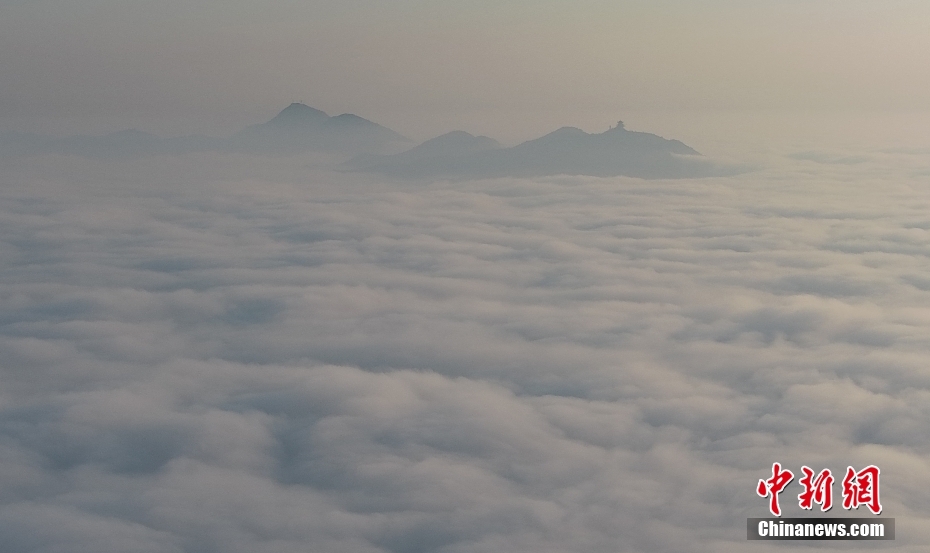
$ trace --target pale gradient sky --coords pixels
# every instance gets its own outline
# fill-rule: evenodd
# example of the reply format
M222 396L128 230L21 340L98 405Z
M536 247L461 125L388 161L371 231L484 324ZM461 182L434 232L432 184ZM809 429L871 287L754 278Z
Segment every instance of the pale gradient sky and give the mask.
M668 121L707 120L707 113L794 113L855 115L885 113L918 139L930 105L930 1L732 1L421 1L268 1L0 0L0 130L97 133L133 127L169 135L190 133L227 134L270 117L294 100L334 113L351 112L387 125L419 141L456 128L516 142L567 124L598 132L621 117L642 129L686 136L694 130Z

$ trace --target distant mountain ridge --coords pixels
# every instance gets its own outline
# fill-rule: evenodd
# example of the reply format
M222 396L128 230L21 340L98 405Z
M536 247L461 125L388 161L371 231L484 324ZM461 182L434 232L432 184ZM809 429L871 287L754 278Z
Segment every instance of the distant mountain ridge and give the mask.
M669 140L653 134L628 131L621 121L617 126L601 134L590 134L573 127L563 127L544 136L509 148L497 147L467 133L452 138L450 133L429 141L407 152L393 155L358 157L345 164L348 169L411 178L438 176L469 177L524 176L528 177L564 174L596 176L627 176L645 178L678 178L708 176L721 174L722 168L713 164L692 148L677 140ZM441 138L444 148L426 147Z
M463 131L452 131L443 135L430 139L407 151L396 155L396 159L403 159L411 161L442 156L460 156L503 147L498 141L486 136L475 136Z
M301 103L292 103L267 122L248 126L227 139L202 136L165 138L137 130L125 130L101 136L78 136L54 138L24 133L0 134L0 155L31 155L49 153L108 158L179 154L208 151L239 152L270 155L290 155L306 152L329 152L350 160L342 165L342 169L409 178L441 177L470 178L505 176L540 176L561 174L599 176L626 176L646 178L678 178L733 174L735 169L716 165L682 142L647 133L628 131L622 123L600 134L591 134L573 127L563 127L544 136L509 148L486 136L475 136L463 131L453 131L411 147L412 141L388 128L353 114L333 116Z
M269 121L246 127L229 138L218 138L198 135L166 138L134 129L123 130L99 136L80 135L58 138L16 132L0 134L0 155L33 155L51 153L107 158L153 155L171 155L207 151L226 151L278 155L288 155L312 151L337 153L348 157L363 153L382 154L399 152L409 148L413 142L393 130L353 114L330 116L322 111L300 103L292 103Z
M270 126L290 126L302 124L311 124L320 123L329 119L331 117L323 111L311 107L304 104L295 102L291 104L280 112L272 119L261 125Z
M233 136L230 141L234 149L274 153L292 153L302 151L329 151L351 153L399 151L411 143L409 139L390 129L353 114L331 116L320 110L298 103L293 103L267 122L247 127Z

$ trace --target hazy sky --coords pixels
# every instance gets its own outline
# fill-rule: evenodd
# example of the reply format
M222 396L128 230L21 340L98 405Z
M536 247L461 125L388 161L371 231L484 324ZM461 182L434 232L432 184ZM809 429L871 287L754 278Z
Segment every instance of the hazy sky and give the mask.
M165 134L204 133L225 134L270 117L294 100L334 113L352 112L382 123L419 140L456 128L513 141L528 138L566 124L599 131L622 117L652 126L652 114L767 111L912 113L930 111L930 32L930 3L923 1L736 1L732 0L680 1L292 1L0 0L0 128L60 133L113 131L132 126Z

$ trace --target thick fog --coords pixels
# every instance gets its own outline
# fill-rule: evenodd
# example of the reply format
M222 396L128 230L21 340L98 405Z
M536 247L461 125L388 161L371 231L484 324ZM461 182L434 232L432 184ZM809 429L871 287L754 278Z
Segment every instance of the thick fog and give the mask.
M7 553L338 553L691 552L781 551L786 545L746 541L745 518L767 515L767 503L754 490L776 460L792 470L880 466L883 515L897 519L897 541L788 544L791 549L924 551L930 537L930 464L930 188L930 158L925 150L784 151L742 175L680 180L574 177L410 181L328 170L316 156L277 158L225 153L154 156L125 160L50 154L5 160L0 175L0 380L0 536ZM799 515L796 481L780 497L786 515ZM831 515L872 516L835 507Z

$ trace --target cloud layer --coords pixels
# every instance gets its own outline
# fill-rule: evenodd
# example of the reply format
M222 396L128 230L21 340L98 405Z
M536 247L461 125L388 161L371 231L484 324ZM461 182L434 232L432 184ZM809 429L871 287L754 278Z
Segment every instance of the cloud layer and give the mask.
M801 464L840 471L873 463L881 467L884 514L898 519L898 539L882 547L919 551L927 544L930 375L926 367L930 330L930 219L926 153L805 153L773 159L773 169L728 178L664 181L567 177L414 183L327 172L300 161L214 154L116 161L46 156L7 163L0 180L0 352L0 537L10 552L350 552L775 551L764 543L745 542L745 518L767 513L754 487L776 459L799 475ZM786 515L798 514L795 482L781 497Z

